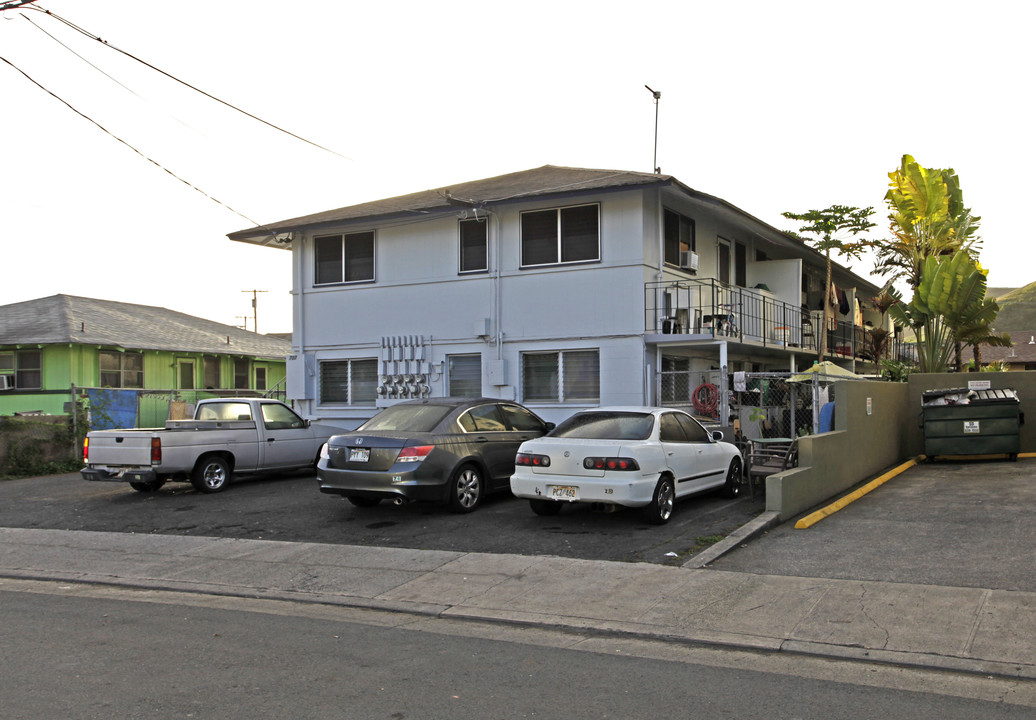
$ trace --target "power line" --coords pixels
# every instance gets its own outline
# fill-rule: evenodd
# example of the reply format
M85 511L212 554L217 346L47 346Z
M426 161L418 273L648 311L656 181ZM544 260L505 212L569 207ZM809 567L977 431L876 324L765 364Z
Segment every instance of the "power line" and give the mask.
M29 5L38 1L39 0L10 0L12 1L0 4L0 12L2 12L11 9L15 9Z
M150 104L152 102L96 65L80 54L35 22L25 14L20 13L19 16L31 24L41 32L61 46L76 57L136 97ZM200 131L171 113L167 113L171 117L182 125L197 133L204 135Z
M74 107L66 101L38 82L18 67L4 57L0 56L0 60L10 66L39 88L53 97L81 117L90 122L105 133L127 147L146 160L189 187L258 227L266 228L265 226L210 195L173 172L139 150L135 147L111 132L97 122Z
M48 10L41 8L32 8L54 18L87 37L101 43L101 44L126 56L137 62L202 95L278 131L310 145L347 160L353 159L293 133L237 107L195 86L190 84L151 64L117 47L70 21Z

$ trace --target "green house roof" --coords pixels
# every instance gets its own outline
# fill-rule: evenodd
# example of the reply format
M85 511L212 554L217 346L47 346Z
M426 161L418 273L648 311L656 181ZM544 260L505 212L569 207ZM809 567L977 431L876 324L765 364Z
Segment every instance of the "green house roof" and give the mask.
M163 308L59 294L44 298L0 306L0 345L77 344L117 347L128 349L174 351L246 356L283 359L291 352L291 342L280 337L263 335Z

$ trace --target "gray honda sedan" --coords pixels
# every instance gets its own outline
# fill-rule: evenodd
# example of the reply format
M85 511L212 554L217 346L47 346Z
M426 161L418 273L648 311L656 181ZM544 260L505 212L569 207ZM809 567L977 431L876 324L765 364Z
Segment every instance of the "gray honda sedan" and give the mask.
M321 493L342 495L354 505L367 508L387 499L400 504L412 501L433 501L447 504L453 511L463 513L474 511L488 492L509 489L509 480L515 469L515 457L522 442L540 437L554 427L518 403L486 398L472 399L443 398L407 401L386 408L352 432L331 437L321 451L317 474Z

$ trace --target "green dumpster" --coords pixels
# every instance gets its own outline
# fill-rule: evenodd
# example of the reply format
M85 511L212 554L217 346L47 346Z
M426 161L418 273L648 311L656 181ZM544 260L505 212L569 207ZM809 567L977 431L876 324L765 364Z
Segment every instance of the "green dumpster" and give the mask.
M1014 389L984 390L951 389L927 391L923 394L922 420L924 432L924 452L929 460L942 455L968 455L1007 454L1013 462L1020 450L1020 427L1022 420L1018 396Z

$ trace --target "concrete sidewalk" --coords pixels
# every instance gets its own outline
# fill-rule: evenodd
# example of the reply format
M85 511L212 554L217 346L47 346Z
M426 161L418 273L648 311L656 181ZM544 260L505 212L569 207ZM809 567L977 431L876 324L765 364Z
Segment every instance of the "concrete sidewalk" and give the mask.
M1036 680L1036 593L898 583L780 576L634 563L622 563L559 558L196 537L0 528L0 590L4 589L3 577L106 584L231 596L279 599L609 634L621 634L724 647L796 653Z

